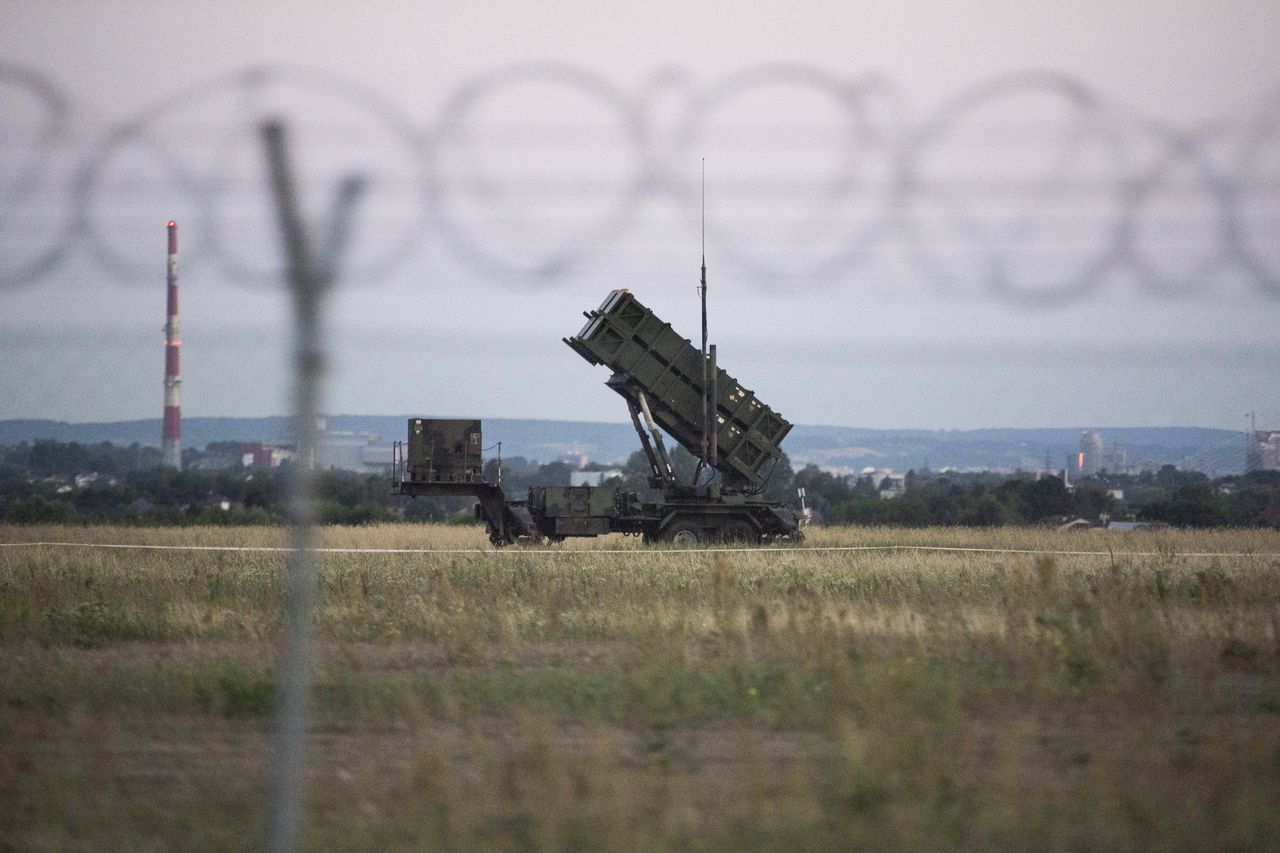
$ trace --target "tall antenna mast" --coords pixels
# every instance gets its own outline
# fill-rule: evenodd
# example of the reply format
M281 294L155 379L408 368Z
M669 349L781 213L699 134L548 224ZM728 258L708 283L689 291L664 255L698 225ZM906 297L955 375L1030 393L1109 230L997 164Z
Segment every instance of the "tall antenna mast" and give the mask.
M705 157L703 157L701 187L702 203L702 250L700 291L701 303L701 329L702 333L701 344L703 417L703 426L701 440L701 460L704 465L708 464L709 454L709 436L712 428L711 421L708 374L708 333L707 310L707 286L705 248Z

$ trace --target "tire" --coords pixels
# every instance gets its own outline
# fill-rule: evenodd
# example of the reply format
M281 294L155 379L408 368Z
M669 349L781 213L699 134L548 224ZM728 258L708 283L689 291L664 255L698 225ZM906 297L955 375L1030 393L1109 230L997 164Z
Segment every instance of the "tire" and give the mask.
M729 519L719 529L717 538L720 542L728 544L759 544L759 535L755 528L747 521L739 519Z
M661 536L662 542L688 547L698 545L702 543L704 535L700 527L692 522L677 519L664 529Z

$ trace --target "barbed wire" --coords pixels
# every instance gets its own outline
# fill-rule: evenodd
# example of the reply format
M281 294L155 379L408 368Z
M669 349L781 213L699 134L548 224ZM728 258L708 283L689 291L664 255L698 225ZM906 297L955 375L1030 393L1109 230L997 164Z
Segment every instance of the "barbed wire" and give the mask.
M0 128L7 166L0 173L0 288L15 288L43 281L79 253L120 281L143 280L155 264L141 223L185 217L198 223L186 264L214 263L228 280L253 287L281 279L252 139L264 115L283 116L301 135L303 193L353 169L371 176L366 212L353 235L350 280L377 281L405 268L427 235L436 234L471 268L534 286L553 284L626 236L648 201L667 200L695 222L700 210L695 164L711 153L714 202L708 209L707 232L727 260L763 286L794 279L838 283L892 244L901 247L921 278L945 294L979 291L1013 303L1056 304L1077 300L1124 275L1154 294L1173 297L1205 292L1234 276L1269 297L1280 297L1280 259L1273 236L1280 221L1280 92L1242 115L1188 128L1156 121L1065 73L1026 71L977 82L925 115L913 118L894 84L878 76L844 77L804 64L759 65L700 86L680 69L667 69L629 90L586 68L547 61L506 66L457 85L425 125L383 92L339 74L285 66L251 66L175 92L128 116L91 124L70 94L37 69L0 64L0 96L25 108L7 111Z

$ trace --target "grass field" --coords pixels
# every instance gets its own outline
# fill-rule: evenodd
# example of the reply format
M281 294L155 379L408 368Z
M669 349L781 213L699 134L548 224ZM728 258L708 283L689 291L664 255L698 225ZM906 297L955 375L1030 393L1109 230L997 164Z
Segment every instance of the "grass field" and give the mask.
M1101 556L898 551L769 550L695 554L645 549L622 537L568 543L551 553L489 552L480 530L403 526L325 530L325 544L338 547L459 549L454 553L331 554L322 556L306 840L313 849L584 850L847 850L852 849L1273 850L1280 846L1280 555L1280 533L1251 531L1117 533L1028 530L817 530L810 546L916 545L1101 551ZM228 850L260 847L284 555L273 552L116 550L37 546L0 549L0 850ZM44 541L194 545L282 545L283 531L267 529L0 528L0 543ZM1202 552L1251 553L1250 558L1190 556Z

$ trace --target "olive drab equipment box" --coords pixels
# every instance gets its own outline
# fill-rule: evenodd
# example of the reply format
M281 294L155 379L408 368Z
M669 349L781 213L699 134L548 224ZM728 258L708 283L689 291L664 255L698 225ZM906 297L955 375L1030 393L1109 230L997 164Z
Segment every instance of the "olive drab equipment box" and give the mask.
M477 420L435 419L413 418L408 423L407 464L412 479L425 482L478 482L483 480L482 441L481 421Z

